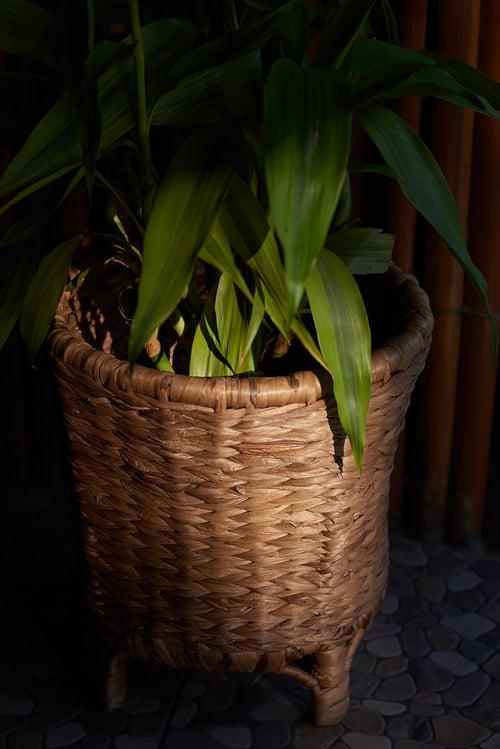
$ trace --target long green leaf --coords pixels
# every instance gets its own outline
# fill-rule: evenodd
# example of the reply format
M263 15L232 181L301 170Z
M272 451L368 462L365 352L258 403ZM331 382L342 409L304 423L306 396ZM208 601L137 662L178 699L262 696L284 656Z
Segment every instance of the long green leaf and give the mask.
M359 113L358 118L361 124L375 144L394 173L404 194L441 236L464 269L484 302L492 322L492 335L495 342L498 336L497 328L489 307L487 285L483 276L470 257L461 227L457 208L451 191L442 172L428 148L407 124L393 112L381 106L376 106Z
M151 125L191 125L200 123L225 121L257 111L260 102L262 74L259 51L255 51L214 68L195 73L179 82L175 89L166 93L156 102L151 115Z
M186 288L193 271L196 258L209 233L234 172L227 151L223 151L225 137L217 133L213 135L194 135L184 142L174 158L159 188L144 238L143 262L138 294L138 303L131 329L129 357L132 361L136 359L144 343L154 329L160 326L176 307Z
M434 96L494 117L500 106L500 85L473 67L439 54L416 52L397 45L371 39L357 39L353 45L350 61L351 78L348 88L353 107L360 108L383 99L408 95L425 96Z
M233 249L250 267L262 281L266 300L266 310L273 322L285 336L287 332L286 321L286 302L284 276L284 271L275 237L261 206L249 187L239 177L235 176L230 186L220 213L221 226Z
M243 276L237 265L236 261L226 236L219 221L216 220L199 254L201 260L210 264L216 268L222 273L226 273L237 287L241 290L251 302L253 297Z
M342 4L338 10L334 13L323 31L320 43L314 64L320 66L328 65L334 63L337 68L341 64L355 39L367 20L376 0L348 0Z
M345 178L351 138L351 117L339 75L333 70L301 67L289 60L282 59L274 64L266 81L264 99L264 123L266 139L265 171L272 216L284 250L287 293L287 324L289 325L300 303L305 281L326 238Z
M3 347L16 323L20 314L24 299L29 287L36 267L38 252L36 245L26 244L19 247L13 248L2 254L0 280L0 349Z
M435 66L435 61L425 53L411 50L401 46L373 39L359 38L353 42L349 60L349 69L355 86L365 86L369 77L381 70L385 69L384 76L389 69L395 70L399 66L415 66L415 69L426 66Z
M459 60L456 60L437 53L426 53L426 55L441 67L445 69L456 81L469 91L487 100L491 106L496 110L500 109L500 84L475 68Z
M306 290L321 350L333 376L334 392L340 420L350 440L354 457L360 468L364 451L366 419L371 392L371 342L370 329L363 301L358 288L348 269L334 253L323 250L306 283Z
M42 57L54 54L62 49L62 24L56 14L36 4L22 0L0 0L0 49L12 54L28 57Z
M386 272L390 263L394 242L394 235L383 233L380 229L366 228L349 228L345 227L328 236L325 244L326 248L332 250L343 262L352 274L378 274Z
M70 93L66 92L38 124L24 145L14 158L0 179L0 195L10 194L40 180L49 180L83 164L83 159L75 112ZM133 64L129 58L118 62L104 72L99 80L98 105L102 120L101 150L107 148L135 126L135 82ZM197 30L186 22L174 20L160 20L143 27L143 39L146 63L146 74L151 105L156 101L165 85L166 74L172 61L190 47L198 34ZM121 43L130 45L130 38Z
M361 89L351 98L351 103L354 109L360 109L385 99L407 96L433 96L458 105L499 119L499 116L487 100L466 89L460 84L443 68L434 65L421 67L413 72L410 67L405 71L404 67L400 66L388 70L384 68L379 72L376 83Z
M212 291L206 303L202 318L196 329L191 352L189 373L193 376L228 376L241 372L254 370L254 364L251 355L244 356L248 332L248 327L240 309L235 288L229 276L222 274L217 285Z
M68 272L73 254L81 242L83 235L79 235L64 242L49 252L41 261L32 280L22 306L20 321L20 332L27 346L31 360L34 357L44 340L47 334L56 309L66 284Z
M238 366L241 367L245 359L251 352L256 340L257 340L265 317L265 296L263 287L261 281L257 277L256 281L254 297L251 310L250 318L248 322L247 335L243 351L240 356L240 360ZM247 364L253 364L252 369L256 369L256 364L255 359L258 357L254 357L254 361Z
M235 176L230 186L220 213L221 225L231 245L236 252L249 266L261 281L266 313L283 335L287 337L285 277L284 269L275 237L259 202L248 186L239 177ZM306 349L322 366L327 367L314 340L305 326L299 318L295 317L292 322L291 328Z

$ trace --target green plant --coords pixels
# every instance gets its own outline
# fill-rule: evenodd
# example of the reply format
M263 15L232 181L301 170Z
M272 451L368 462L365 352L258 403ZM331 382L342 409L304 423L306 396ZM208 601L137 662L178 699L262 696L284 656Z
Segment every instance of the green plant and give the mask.
M0 0L0 49L34 58L32 74L0 76L0 87L9 103L2 127L3 134L21 123L29 136L0 178L0 195L7 199L0 213L17 216L3 236L0 344L6 339L19 316L21 332L33 357L47 332L81 235L65 241L53 250L37 240L41 229L82 179L93 202L111 205L111 227L96 227L95 236L107 235L111 249L126 253L140 280L130 336L130 360L135 362L145 346L158 369L182 371L183 362L191 375L260 375L264 353L271 348L276 356L288 351L292 338L332 374L339 414L359 465L363 455L365 422L370 394L370 331L363 302L353 273L385 272L390 260L393 237L350 221L350 171L374 171L397 180L407 197L446 241L488 307L486 283L469 256L450 189L428 148L383 101L406 95L434 96L494 117L499 106L500 87L477 70L440 55L414 52L373 38L368 20L377 0L345 0L341 3L298 0L236 0L168 4L171 19L161 18L161 3L145 0L69 0L65 3ZM352 120L357 120L381 153L382 164L350 165ZM24 123L20 99L43 85L50 94L65 89L38 123ZM186 345L168 353L160 348L166 326ZM50 60L65 51L70 63L67 81ZM383 8L393 34L393 17L386 1ZM197 283L202 267L203 289Z

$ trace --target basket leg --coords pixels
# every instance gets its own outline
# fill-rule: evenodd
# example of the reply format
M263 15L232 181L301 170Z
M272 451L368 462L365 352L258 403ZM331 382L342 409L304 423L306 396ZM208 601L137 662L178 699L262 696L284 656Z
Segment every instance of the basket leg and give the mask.
M106 712L112 712L122 707L126 695L128 683L128 655L124 650L120 650L111 655L108 660L104 671L103 686L103 706Z
M317 680L318 686L313 689L313 719L315 724L319 726L333 725L341 721L349 709L349 661L348 645L344 643L332 644L329 649L316 652L315 657L314 675Z

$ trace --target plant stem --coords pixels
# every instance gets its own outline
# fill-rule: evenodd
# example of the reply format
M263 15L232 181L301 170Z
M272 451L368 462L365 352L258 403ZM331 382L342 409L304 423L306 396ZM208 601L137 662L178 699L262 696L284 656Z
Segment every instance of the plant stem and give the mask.
M88 47L90 52L93 48L95 43L95 26L96 18L95 11L94 0L87 0L87 7L88 29Z
M137 124L142 174L143 218L146 225L151 212L154 186L149 137L149 128L146 104L145 64L138 4L138 0L129 0L131 28L134 45L134 60L136 84L137 110Z

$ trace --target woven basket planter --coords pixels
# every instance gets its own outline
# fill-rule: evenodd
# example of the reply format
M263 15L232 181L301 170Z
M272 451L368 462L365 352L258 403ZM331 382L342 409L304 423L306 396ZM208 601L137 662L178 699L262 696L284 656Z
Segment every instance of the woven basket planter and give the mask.
M167 666L246 671L273 671L293 676L312 687L315 723L328 725L341 719L349 705L348 671L358 643L371 624L385 590L388 566L386 510L390 476L397 442L414 384L424 365L430 342L432 319L427 298L413 278L393 268L387 273L385 296L398 332L373 353L373 391L367 426L367 446L361 475L358 471L339 423L328 377L309 371L273 378L195 378L167 374L126 363L111 352L121 348L110 332L105 304L87 291L64 293L50 341L58 379L69 440L86 557L88 601L109 641L110 659L105 682L107 707L118 707L126 689L126 656L164 662ZM312 655L314 666L306 671L295 663L304 655Z

